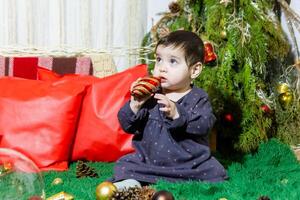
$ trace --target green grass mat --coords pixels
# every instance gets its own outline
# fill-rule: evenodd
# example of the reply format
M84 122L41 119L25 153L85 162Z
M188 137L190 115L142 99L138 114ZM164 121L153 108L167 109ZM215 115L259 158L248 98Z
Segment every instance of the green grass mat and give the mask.
M261 145L257 153L245 156L243 161L231 163L228 167L228 171L230 179L222 183L211 184L199 182L171 183L161 181L151 187L159 190L167 190L173 193L177 200L218 200L221 198L225 198L229 200L255 200L262 196L267 196L273 200L291 200L300 199L300 166L294 154L289 147L273 139L268 142ZM71 164L70 169L65 172L49 172L43 173L45 184L45 188L47 197L62 191L72 194L76 200L95 200L95 187L104 180L112 175L112 171L113 163L97 163L89 162L88 165L95 168L101 178L76 178L76 163ZM62 178L63 184L53 185L52 183L55 178Z

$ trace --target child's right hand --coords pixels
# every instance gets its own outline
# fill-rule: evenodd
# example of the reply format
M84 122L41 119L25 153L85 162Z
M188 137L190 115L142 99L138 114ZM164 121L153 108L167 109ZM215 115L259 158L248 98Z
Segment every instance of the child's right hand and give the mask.
M153 96L153 94L149 95L138 98L136 96L132 95L131 96L130 106L133 112L136 114L138 111L142 106L145 102ZM142 78L139 78L131 84L130 92L132 93L132 92L134 88L139 82Z

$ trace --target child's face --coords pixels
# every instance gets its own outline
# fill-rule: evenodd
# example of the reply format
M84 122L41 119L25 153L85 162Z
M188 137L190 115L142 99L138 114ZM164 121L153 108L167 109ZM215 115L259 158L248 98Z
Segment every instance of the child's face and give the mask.
M156 50L156 61L153 75L156 76L161 77L161 83L162 89L166 90L182 92L190 88L191 78L191 71L186 63L184 51L180 48L175 48L172 46L167 46L159 45Z

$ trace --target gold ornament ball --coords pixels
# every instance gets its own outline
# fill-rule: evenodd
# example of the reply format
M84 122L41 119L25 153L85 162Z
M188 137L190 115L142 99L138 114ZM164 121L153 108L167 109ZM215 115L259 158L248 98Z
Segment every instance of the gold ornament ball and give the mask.
M226 39L227 37L227 33L224 29L223 31L221 31L220 35L222 39Z
M284 109L286 107L292 103L293 98L293 94L289 92L286 92L279 95L279 101L282 107L283 105Z
M277 87L277 91L279 94L283 94L284 93L289 92L290 89L288 84L286 83L280 83Z
M56 178L52 181L52 185L58 185L63 183L63 180L60 178Z
M113 195L115 191L116 193L117 188L116 187L113 183L107 181L100 183L96 188L96 199L99 200L109 200L112 195Z

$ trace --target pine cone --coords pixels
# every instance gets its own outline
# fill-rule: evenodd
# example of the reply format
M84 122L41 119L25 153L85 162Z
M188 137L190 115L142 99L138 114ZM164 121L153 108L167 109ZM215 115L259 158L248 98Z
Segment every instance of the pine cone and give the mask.
M142 187L140 195L141 195L141 199L146 200L151 200L153 196L156 191L153 189L147 186L143 186L145 187Z
M143 188L136 187L132 187L130 188L118 191L115 192L111 198L111 200L151 200L152 197L155 191L155 190L152 189L148 187L141 187Z
M76 171L76 178L89 177L93 177L98 178L99 176L95 170L95 169L89 166L84 162L80 160L77 162Z
M171 2L168 7L169 7L170 12L174 14L180 12L181 10L181 9L180 5L176 2Z
M139 200L140 194L139 188L135 187L131 187L131 188L118 191L114 193L111 199L112 200Z
M258 200L269 200L271 199L267 196L260 196Z

